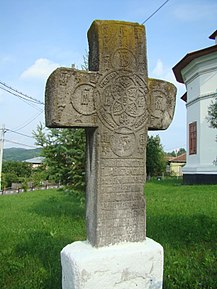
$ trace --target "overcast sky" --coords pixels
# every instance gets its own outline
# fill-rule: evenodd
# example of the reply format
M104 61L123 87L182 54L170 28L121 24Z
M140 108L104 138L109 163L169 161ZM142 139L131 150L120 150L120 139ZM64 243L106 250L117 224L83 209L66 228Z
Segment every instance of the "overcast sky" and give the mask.
M111 0L107 1L97 0L13 0L1 1L0 34L0 82L5 84L20 92L44 102L44 92L46 80L50 73L57 67L62 66L69 67L74 63L78 69L83 63L83 57L88 49L86 33L94 19L122 20L143 23L165 0ZM214 41L208 38L217 28L217 0L171 0L145 23L147 40L148 68L149 77L159 78L173 82L177 86L178 90L175 115L170 128L163 132L153 132L160 135L162 145L166 151L171 151L186 145L186 112L185 103L179 99L185 93L185 86L176 82L172 72L172 67L184 57L189 52L214 45ZM39 122L44 123L44 105L26 102L2 89L4 85L0 84L0 125L4 124L8 130L5 136L5 148L12 147L22 147L29 148L34 145L34 141L31 137Z

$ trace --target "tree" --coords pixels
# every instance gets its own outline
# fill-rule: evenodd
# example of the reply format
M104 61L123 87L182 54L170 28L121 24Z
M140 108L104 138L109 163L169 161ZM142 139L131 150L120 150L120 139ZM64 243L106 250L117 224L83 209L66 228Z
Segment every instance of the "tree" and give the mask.
M61 183L61 184L70 186L80 191L84 191L85 175L85 145L86 147L85 132L83 129L66 129L54 128L46 130L41 123L39 124L36 131L33 134L36 140L36 144L42 147L42 154L45 158L45 164L47 167L47 171L49 178ZM166 163L163 150L159 136L154 137L148 137L147 148L147 157L146 161L147 169L147 174L151 176L162 174L166 167Z
M146 163L147 175L150 176L155 176L160 175L165 171L166 165L165 156L162 145L161 145L160 141L160 137L158 135L156 136L148 136L147 144L146 157Z
M177 151L177 156L181 155L185 153L186 153L186 152L185 148L179 148L178 153Z
M4 160L2 169L3 175L3 186L6 187L11 187L11 184L17 182L22 182L24 178L25 179L26 179L30 177L32 172L32 168L30 164L24 162L14 161L5 161Z
M45 157L45 165L47 166L47 170L49 178L64 185L72 186L75 189L82 191L84 190L85 180L85 148L86 144L85 129L66 129L68 128L61 129L59 128L45 129L42 124L39 124L36 131L33 131L33 134L36 140L36 144L42 147L41 155ZM83 63L80 68L83 70L88 70L88 53L86 50L83 59ZM75 64L72 65L75 67Z
M181 155L185 153L186 153L186 152L185 148L180 148L176 150L174 150L171 152L167 152L166 155L172 157L180 156Z
M213 128L217 128L217 97L214 102L213 100L212 102L208 108L208 114L207 119L210 124L211 127Z
M64 185L68 185L78 190L84 190L85 166L85 133L83 129L69 129L65 128L63 129L59 128L45 129L42 124L39 124L36 131L33 134L36 140L36 144L42 147L42 154L45 158L45 163L47 166L47 170L49 178Z

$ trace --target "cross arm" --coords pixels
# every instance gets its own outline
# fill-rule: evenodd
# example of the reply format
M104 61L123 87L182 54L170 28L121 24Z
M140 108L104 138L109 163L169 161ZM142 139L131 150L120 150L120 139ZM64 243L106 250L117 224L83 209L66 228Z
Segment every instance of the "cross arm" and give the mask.
M150 101L150 118L148 130L163 130L167 129L171 122L172 121L175 109L176 95L177 90L175 86L171 83L163 80L149 78L148 80L148 84Z
M81 71L75 69L67 68L57 68L49 77L46 84L45 97L45 106L46 122L46 126L51 127L92 127L97 126L97 121L95 107L95 86L99 75L97 72Z

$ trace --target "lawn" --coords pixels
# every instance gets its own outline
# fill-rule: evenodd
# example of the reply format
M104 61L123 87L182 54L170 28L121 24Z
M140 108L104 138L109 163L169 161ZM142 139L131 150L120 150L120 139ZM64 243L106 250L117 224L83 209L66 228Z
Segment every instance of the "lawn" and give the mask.
M84 209L79 206L79 201L62 191L53 190L37 191L10 196L1 196L0 199L0 263L0 289L61 289L61 284L60 251L66 244L79 240L85 239L85 232Z
M163 181L148 182L145 189L147 197L147 235L160 243L164 248L165 257L164 284L164 289L194 289L198 288L209 289L217 289L217 192L217 186L183 186L175 180L171 182Z
M37 191L8 196L0 196L0 289L61 289L61 277L60 252L65 245L77 240L85 240L84 206L81 206L79 200L63 191L52 190ZM194 289L198 288L209 289L217 289L217 186L183 186L178 180L168 181L149 181L145 187L145 191L147 202L147 235L163 245L165 253L164 289Z

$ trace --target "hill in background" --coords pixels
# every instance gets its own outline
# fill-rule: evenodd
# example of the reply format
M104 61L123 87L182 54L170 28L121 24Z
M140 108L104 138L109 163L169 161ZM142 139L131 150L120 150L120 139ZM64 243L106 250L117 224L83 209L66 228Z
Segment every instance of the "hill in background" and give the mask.
M3 156L3 160L6 161L12 160L15 161L22 161L36 157L40 155L41 151L41 149L40 148L36 149L32 149L16 148L7 148L9 149L4 149Z

